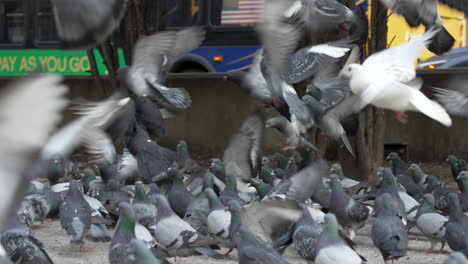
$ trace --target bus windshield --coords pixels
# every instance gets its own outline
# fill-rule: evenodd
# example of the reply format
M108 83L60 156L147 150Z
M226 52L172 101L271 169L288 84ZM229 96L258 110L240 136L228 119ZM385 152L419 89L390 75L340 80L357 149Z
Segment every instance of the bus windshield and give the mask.
M260 19L262 12L264 4L264 0L216 0L212 2L211 15L211 24L217 26L252 26L256 24Z

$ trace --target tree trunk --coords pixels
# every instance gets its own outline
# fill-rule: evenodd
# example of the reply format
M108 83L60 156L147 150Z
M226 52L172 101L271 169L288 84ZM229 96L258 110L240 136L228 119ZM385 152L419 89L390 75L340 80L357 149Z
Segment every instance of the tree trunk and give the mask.
M365 110L360 112L358 134L356 139L357 157L357 162L361 172L365 179L372 183L376 183L378 180L376 173L377 168L382 165L384 148L384 110L369 106ZM370 55L386 48L387 40L387 9L377 0L373 0L370 4L370 38L368 41L368 51Z

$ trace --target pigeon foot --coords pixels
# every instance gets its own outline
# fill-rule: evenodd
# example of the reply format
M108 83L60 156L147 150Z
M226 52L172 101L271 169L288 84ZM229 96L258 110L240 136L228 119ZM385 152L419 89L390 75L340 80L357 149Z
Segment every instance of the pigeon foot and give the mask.
M395 112L395 115L394 116L396 120L404 124L406 124L408 121L408 115L406 113L402 112Z

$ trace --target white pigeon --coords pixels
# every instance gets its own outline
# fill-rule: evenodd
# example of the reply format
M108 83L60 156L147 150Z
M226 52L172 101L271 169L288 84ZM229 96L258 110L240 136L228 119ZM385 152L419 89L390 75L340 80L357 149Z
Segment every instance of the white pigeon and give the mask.
M452 125L452 120L444 108L438 103L427 98L420 90L422 85L422 81L416 77L414 63L424 50L431 42L431 40L438 31L432 29L421 35L413 38L409 41L400 45L374 54L367 58L362 65L356 64L351 64L345 69L344 74L350 77L350 87L353 93L360 96L364 105L370 104L374 106L399 112L412 111L418 111L439 122L448 127Z

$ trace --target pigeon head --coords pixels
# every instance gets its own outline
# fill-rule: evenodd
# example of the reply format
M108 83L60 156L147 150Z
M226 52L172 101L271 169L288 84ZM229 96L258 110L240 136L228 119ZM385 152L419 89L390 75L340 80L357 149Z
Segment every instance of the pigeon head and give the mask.
M323 232L327 238L337 238L338 236L338 223L337 219L335 215L331 213L329 213L324 216L325 221L325 226Z
M337 163L336 163L332 165L329 171L330 174L335 174L339 176L339 179L342 179L344 175L342 169L341 165Z
M121 202L118 209L119 215L119 219L116 228L116 233L123 236L128 239L132 239L135 238L135 225L137 220L136 219L135 213L132 206L129 203L125 202Z
M468 171L461 171L457 177L456 179L458 180L462 180L464 183L465 181L468 182Z
M70 183L68 192L67 196L75 197L77 196L81 196L82 194L81 190L80 189L82 188L81 184L77 181L76 180L72 180Z
M424 183L426 184L433 185L431 184L436 184L437 182L437 178L433 177L435 176L430 175L429 174L426 178Z
M343 188L341 183L340 180L339 176L336 174L332 174L328 176L331 182L331 189L334 191L343 191Z
M358 76L360 73L365 71L364 67L362 65L358 64L349 64L351 65L347 65L342 71L342 74L347 77L351 78L354 76Z
M278 117L271 118L266 121L265 126L265 127L270 128L282 128L286 126L288 124L285 122L289 122L285 117L281 116L276 116Z
M135 183L135 197L134 202L142 202L146 200L146 195L144 186L142 182L139 181Z
M270 159L267 157L262 157L262 165L270 165Z
M453 155L448 155L447 160L446 158L446 162L453 163L457 163L458 161L458 159Z
M206 188L205 191L205 193L208 199L209 204L209 208L211 209L216 208L222 208L224 207L221 203L219 199L216 194L212 188Z
M313 97L309 95L306 95L302 97L302 100L309 109L314 113L318 114L323 113L325 109L324 110L323 104Z
M429 193L428 193L423 196L423 204L427 205L425 206L430 206L430 208L434 208L435 204L435 199L433 195Z
M173 215L174 213L167 199L164 195L160 194L156 194L158 195L154 195L151 197L152 199L151 201L156 205L157 209L157 214L161 216L166 216Z
M383 168L382 177L382 185L385 186L392 186L396 187L397 185L396 178L391 170L392 169L387 168Z
M168 169L167 173L168 177L172 179L175 183L183 183L183 176L181 171L180 171L178 166L177 163L175 163Z
M417 172L422 171L419 165L414 163L413 163L408 167L410 168L408 168L410 172Z
M235 192L237 191L237 184L236 177L231 175L229 175L226 180L227 180L226 185L226 189L230 191Z
M188 147L187 143L183 140L181 140L178 144L176 150L177 148L177 152L188 152Z
M386 158L386 160L393 160L391 161L395 160L399 160L400 158L400 156L395 152L391 152Z

